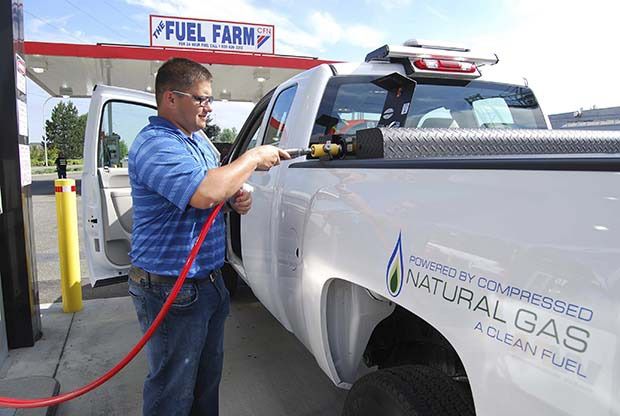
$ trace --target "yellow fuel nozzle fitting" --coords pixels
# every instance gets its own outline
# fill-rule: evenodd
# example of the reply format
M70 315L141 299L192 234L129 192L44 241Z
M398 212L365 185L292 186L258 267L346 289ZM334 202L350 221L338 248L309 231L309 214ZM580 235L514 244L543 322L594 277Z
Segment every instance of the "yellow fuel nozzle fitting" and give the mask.
M328 142L324 144L314 144L310 146L311 151L310 155L315 158L319 158L327 156L331 157L335 157L340 155L342 148L339 144L335 144Z

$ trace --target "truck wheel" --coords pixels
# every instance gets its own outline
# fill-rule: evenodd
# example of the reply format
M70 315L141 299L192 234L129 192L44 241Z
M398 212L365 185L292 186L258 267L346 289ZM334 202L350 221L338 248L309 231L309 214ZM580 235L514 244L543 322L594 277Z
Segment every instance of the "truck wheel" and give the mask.
M225 285L228 290L231 297L235 297L234 296L237 290L238 284L238 280L239 278L237 273L234 269L229 263L225 263L221 270Z
M472 403L462 394L457 383L442 373L429 367L413 365L390 368L376 371L361 378L354 384L346 399L342 416L471 416L475 415Z

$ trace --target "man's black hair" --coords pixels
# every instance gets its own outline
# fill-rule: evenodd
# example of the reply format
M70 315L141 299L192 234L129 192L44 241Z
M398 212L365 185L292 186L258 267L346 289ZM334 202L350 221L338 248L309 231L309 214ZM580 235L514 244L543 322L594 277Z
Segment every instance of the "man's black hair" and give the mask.
M207 69L197 62L183 58L171 58L162 65L158 70L155 82L156 100L159 105L164 92L170 90L176 90L184 92L191 88L194 83L201 81L212 81L212 75Z

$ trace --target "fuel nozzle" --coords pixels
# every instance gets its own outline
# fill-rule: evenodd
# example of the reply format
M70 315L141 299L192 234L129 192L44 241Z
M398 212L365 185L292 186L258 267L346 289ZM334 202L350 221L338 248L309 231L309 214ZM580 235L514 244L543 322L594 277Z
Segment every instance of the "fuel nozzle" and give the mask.
M311 158L324 159L331 159L336 158L342 155L343 149L340 144L332 143L329 139L325 143L315 144L311 144L309 148L302 148L284 149L291 157L293 159L304 156L310 156Z
M293 159L304 156L307 156L311 154L311 149L307 148L296 148L292 149L284 149L284 151L288 153L291 157L291 159Z
M311 151L310 156L314 158L322 158L326 157L331 158L337 157L341 154L342 150L342 146L339 144L335 144L328 140L323 144L313 144L309 147Z

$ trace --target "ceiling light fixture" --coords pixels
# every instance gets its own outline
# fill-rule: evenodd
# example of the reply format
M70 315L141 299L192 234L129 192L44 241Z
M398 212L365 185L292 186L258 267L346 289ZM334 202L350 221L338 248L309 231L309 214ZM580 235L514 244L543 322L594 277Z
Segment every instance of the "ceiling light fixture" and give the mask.
M270 74L269 69L259 67L254 70L253 75L254 79L259 83L263 83L270 78Z
M222 89L220 93L220 100L225 102L230 100L231 98L231 93L230 91L226 89Z
M28 61L29 65L31 69L34 73L40 74L44 72L48 69L48 64L46 59L40 56L32 56Z
M73 89L66 84L63 84L59 89L59 94L64 98L68 98L73 95Z

